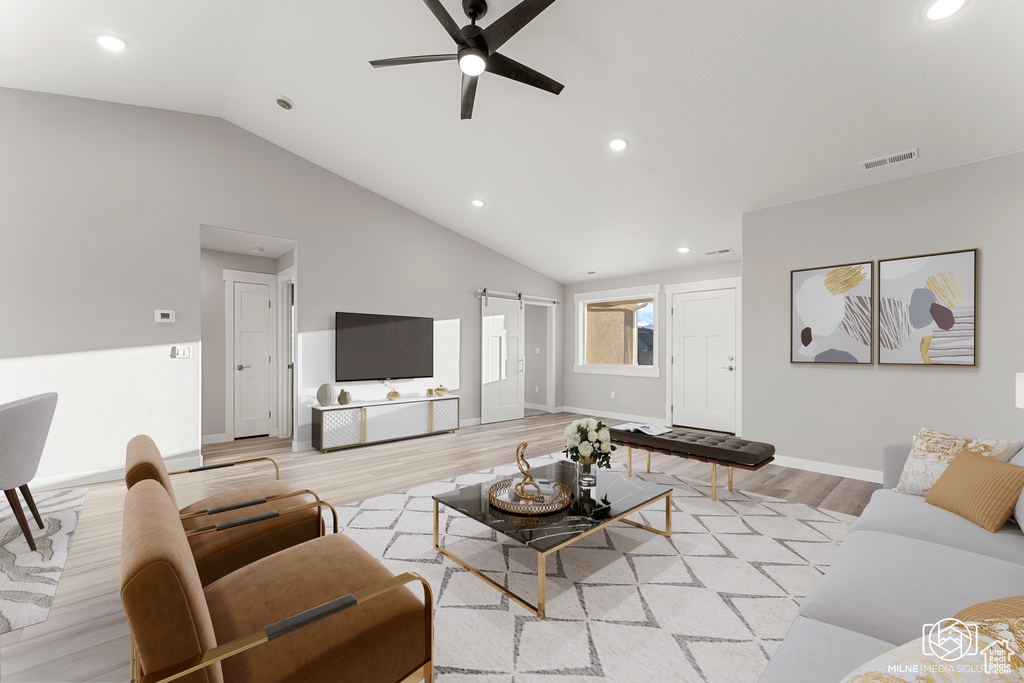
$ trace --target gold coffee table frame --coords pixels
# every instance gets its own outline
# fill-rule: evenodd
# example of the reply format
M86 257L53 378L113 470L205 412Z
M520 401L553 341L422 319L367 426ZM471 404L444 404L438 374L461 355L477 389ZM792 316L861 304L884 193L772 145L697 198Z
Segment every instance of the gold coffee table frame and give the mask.
M538 603L534 605L495 581L441 546L439 542L439 500L433 499L434 548L447 557L489 585L505 595L539 618L545 618L546 556L551 554L617 521L621 521L666 537L671 537L671 489L651 500L630 509L573 538L546 551L538 551ZM633 520L625 519L628 515L650 506L662 499L665 499L665 531L660 530Z

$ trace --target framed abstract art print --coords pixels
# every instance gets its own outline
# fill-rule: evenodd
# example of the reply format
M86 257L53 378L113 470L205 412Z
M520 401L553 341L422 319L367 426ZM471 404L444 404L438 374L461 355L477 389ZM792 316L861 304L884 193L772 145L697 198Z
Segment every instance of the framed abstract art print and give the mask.
M791 271L791 363L816 363L873 364L873 319L874 307L873 284L874 262L865 262Z

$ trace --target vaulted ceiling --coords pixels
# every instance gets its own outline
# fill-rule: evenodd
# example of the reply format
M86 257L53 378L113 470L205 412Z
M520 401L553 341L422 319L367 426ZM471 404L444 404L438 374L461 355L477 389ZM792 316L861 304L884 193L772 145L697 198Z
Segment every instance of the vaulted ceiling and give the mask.
M564 283L739 258L742 214L747 211L1024 150L1024 50L1020 50L1024 3L1007 0L968 0L962 12L939 23L924 19L926 0L648 0L557 0L500 51L566 85L559 97L487 73L481 77L473 120L459 119L460 70L454 61L373 70L369 59L452 52L454 44L421 0L218 0L46 2L0 0L0 85L220 117ZM917 147L920 159L863 172L859 162ZM128 42L127 50L110 54L94 42L96 34L115 34ZM514 6L517 0L492 0L483 27ZM467 23L458 0L441 0L460 24ZM613 153L606 143L618 135L630 140L625 152ZM295 102L288 112L274 102L283 96ZM707 256L705 251L732 248L726 256Z

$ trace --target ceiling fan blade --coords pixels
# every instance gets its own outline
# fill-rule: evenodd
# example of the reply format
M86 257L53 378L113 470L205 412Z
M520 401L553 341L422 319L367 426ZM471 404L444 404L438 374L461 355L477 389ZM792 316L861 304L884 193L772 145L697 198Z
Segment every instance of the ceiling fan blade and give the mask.
M465 120L472 118L478 81L479 76L470 76L463 73L462 82L461 119Z
M421 63L457 60L457 54L443 54L441 55L429 55L413 56L378 60L374 60L369 62L374 68Z
M493 53L544 10L553 4L555 0L523 0L518 5L490 24L482 33L489 51Z
M470 46L469 42L458 25L441 3L440 0L423 0L427 6L456 43L464 47Z
M550 92L557 95L563 90L564 86L550 78L522 64L500 54L495 53L490 55L487 60L486 71L516 81Z

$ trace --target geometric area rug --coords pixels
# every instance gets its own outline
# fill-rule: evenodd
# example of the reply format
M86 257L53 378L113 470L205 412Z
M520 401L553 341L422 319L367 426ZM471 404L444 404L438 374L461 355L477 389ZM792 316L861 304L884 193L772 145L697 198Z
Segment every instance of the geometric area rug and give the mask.
M680 682L755 682L787 631L807 590L823 575L854 517L720 486L717 501L711 501L709 484L663 473L636 473L632 476L674 488L671 538L621 523L612 524L551 555L546 560L546 618L539 619L433 549L432 496L465 485L488 481L518 471L512 464L357 502L338 509L344 532L394 572L416 571L432 585L435 604L434 674L439 683ZM441 544L502 585L534 602L536 597L536 553L466 517L441 506ZM664 528L664 508L659 503L630 517L656 528ZM533 465L542 465L561 457L557 454L530 459ZM613 472L626 469L613 460Z
M38 550L31 551L6 498L0 500L0 634L44 621L48 616L61 574L68 556L71 541L87 491L86 487L32 494L46 528L40 530L27 506L22 505Z

